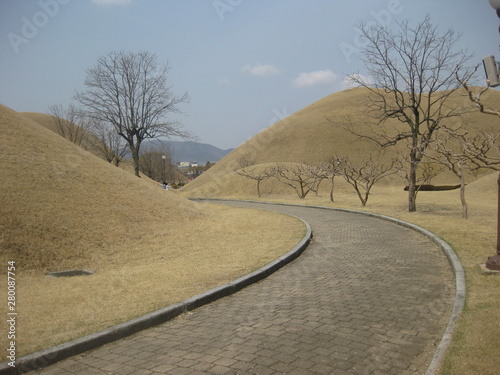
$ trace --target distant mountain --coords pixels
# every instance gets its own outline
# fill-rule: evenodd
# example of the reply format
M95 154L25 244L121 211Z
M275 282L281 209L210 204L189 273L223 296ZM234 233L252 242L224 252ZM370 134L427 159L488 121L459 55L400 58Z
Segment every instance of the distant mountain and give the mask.
M204 165L207 162L217 162L232 151L233 149L224 150L212 145L190 141L155 140L153 144L160 142L170 150L173 155L173 161L176 162L187 161L192 162L197 161L200 165Z

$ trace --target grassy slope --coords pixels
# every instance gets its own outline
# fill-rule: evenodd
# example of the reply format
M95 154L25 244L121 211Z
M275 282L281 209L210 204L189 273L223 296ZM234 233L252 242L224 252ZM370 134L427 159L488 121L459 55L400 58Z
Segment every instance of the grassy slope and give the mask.
M22 112L18 114L33 121L59 135L60 135L60 130L57 125L55 121L53 116L48 114L43 113L31 112ZM103 158L102 157L101 153L97 150L95 145L100 143L99 139L95 137L95 135L88 131L83 130L81 134L80 142L79 146L99 157ZM78 125L73 125L78 128Z
M470 220L461 219L461 207L458 191L438 192L420 192L417 199L418 213L407 213L407 193L403 192L404 181L395 179L376 185L364 210L400 218L431 230L449 242L458 254L466 272L467 292L466 308L459 322L452 346L441 374L449 375L498 374L498 340L500 329L495 319L500 315L500 276L484 276L478 267L478 263L484 263L487 257L495 254L496 240L497 195L496 173L480 177L469 176L466 197L469 204ZM363 103L364 89L354 89L330 95L266 129L242 145L204 174L182 189L185 196L218 197L256 199L256 182L234 174L239 167L238 160L242 157L254 158L257 164L281 162L304 162L315 163L334 154L342 154L360 158L372 146L366 142L352 143L354 137L326 119L342 122L348 114L357 127L364 128L366 119L360 113ZM272 179L261 183L262 200L331 206L360 210L360 203L353 189L341 179L336 178L335 203L329 203L327 182L323 183L318 196L311 194L304 200L299 200L291 189ZM471 129L500 130L500 119L474 112L455 120L455 124L464 124ZM448 174L435 179L433 183L458 184L456 177ZM494 107L500 98L500 93L491 91L485 102ZM468 105L467 99L459 96L455 98L457 105Z
M179 301L252 271L282 254L296 244L303 233L303 225L295 219L281 215L271 215L259 211L206 206L188 201L174 192L160 189L156 183L144 177L140 179L121 169L114 167L12 110L0 105L0 236L0 274L6 275L8 259L17 264L17 309L22 316L18 329L18 356L85 335ZM93 276L57 279L45 276L44 272L87 267L98 272ZM5 288L1 288L0 300L6 301ZM6 323L3 319L0 323L0 330L4 332ZM0 347L6 347L4 335L0 340Z
M143 231L157 221L185 222L202 215L191 203L173 194L166 195L146 178L140 180L91 155L78 147L31 122L11 111L2 109L2 181L2 223L4 227L4 244L9 250L8 255L16 258L27 267L47 270L60 267L91 265L101 257L117 251L123 244L139 240ZM131 238L123 235L123 228L131 228ZM110 244L110 238L114 241L121 236L121 242ZM31 233L27 239L25 233Z
M228 184L231 173L240 168L239 160L243 157L254 160L256 164L280 162L317 163L336 155L346 155L354 160L363 159L368 152L380 152L373 142L357 137L345 130L345 124L350 120L359 132L367 133L371 131L368 124L374 120L367 116L364 110L366 103L366 90L361 87L332 94L318 101L265 129L229 154L208 171L181 190L191 196L200 196L227 193L232 184ZM472 129L492 130L500 129L500 120L492 116L486 116L475 111L470 114L451 120L453 126L464 125ZM432 180L436 183L456 183L454 176L447 173ZM468 100L460 95L454 95L453 102L458 106L470 106ZM383 152L378 159L383 161L395 155L395 149L391 148ZM500 100L500 93L492 91L486 101L488 103ZM398 129L401 125L393 121L386 125L387 129ZM390 179L391 183L405 183L400 180ZM279 189L278 184L274 184L270 191ZM238 194L239 189L233 189L230 194ZM264 182L271 186L272 182Z

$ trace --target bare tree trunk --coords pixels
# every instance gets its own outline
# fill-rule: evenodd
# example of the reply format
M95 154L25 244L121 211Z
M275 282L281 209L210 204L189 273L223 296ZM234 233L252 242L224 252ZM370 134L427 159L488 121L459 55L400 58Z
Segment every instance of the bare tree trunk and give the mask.
M139 149L139 145L134 145L133 143L129 142L129 145L132 155L134 170L134 172L135 176L140 177L140 164Z
M409 212L415 212L416 210L416 197L417 193L416 188L415 181L414 179L412 183L411 181L409 185L408 196L408 208ZM412 172L410 172L410 177L412 174Z
M330 202L334 202L334 198L333 194L334 188L334 175L330 180L331 184L330 195Z
M363 197L363 196L360 189L358 183L357 185L357 181L354 181L353 187L354 187L357 194L360 200L362 208L363 207L365 207L367 202L368 197L368 193L365 194L365 197Z
M409 180L408 199L408 204L409 202L408 208L409 212L415 212L416 210L417 183L417 175L418 163L414 154L415 151L411 151Z
M467 219L468 217L468 207L465 198L465 177L463 172L461 172L460 177L461 184L460 193L460 197L462 205L462 218Z

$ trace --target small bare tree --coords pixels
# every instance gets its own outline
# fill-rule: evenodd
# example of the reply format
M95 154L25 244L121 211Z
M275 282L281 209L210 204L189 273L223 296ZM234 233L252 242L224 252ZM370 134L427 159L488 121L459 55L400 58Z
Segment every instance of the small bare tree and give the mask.
M93 147L97 152L100 155L108 162L118 167L128 151L128 146L120 135L116 133L115 129L110 124L99 121L94 121L91 125L90 130L96 138L96 141Z
M247 156L241 156L238 161L239 169L242 169L247 167L254 166L256 163L255 159Z
M409 152L409 172L408 207L409 211L416 211L417 180L418 167L434 134L444 126L444 120L464 114L464 109L449 104L450 97L460 87L454 76L463 77L469 75L470 69L467 65L470 56L462 49L458 48L459 36L451 30L441 33L437 26L433 26L428 15L424 20L412 28L407 21L398 24L399 29L396 34L387 27L362 25L361 32L366 44L362 52L362 60L368 73L369 79L360 74L354 74L349 77L353 82L368 89L370 94L367 111L375 116L374 135L355 133L373 140L383 147L392 146L407 139L412 143ZM383 126L389 119L396 119L402 126L393 132L387 132Z
M278 164L272 168L272 174L281 182L293 188L300 199L304 199L310 191L317 191L320 182L325 178L320 167L307 164Z
M468 219L468 208L465 196L466 183L465 178L465 170L476 172L482 169L500 170L500 146L497 141L500 139L500 133L479 132L476 136L470 136L467 131L461 132L446 132L436 139L432 149L437 152L438 156L426 155L432 160L443 165L460 179L460 197L462 205L462 217Z
M84 141L87 134L87 130L89 127L89 120L81 110L74 105L72 103L66 107L59 105L53 105L49 107L48 112L51 115L54 122L57 133L77 145L86 149L88 145Z
M98 59L96 65L88 70L85 82L88 90L79 92L75 96L76 100L86 108L93 120L111 124L115 130L126 142L131 152L136 176L140 174L140 147L144 139L150 139L162 136L170 137L175 136L186 138L192 138L189 132L183 130L181 125L177 121L167 119L167 115L180 112L178 106L188 101L187 94L179 96L173 94L171 88L167 84L168 66L158 66L156 55L146 52L133 53L120 51L110 53Z
M261 198L261 193L260 186L261 182L273 176L273 172L272 168L254 165L248 165L240 169L234 173L252 180L256 181L257 196Z
M329 197L331 202L334 202L334 198L333 193L335 184L334 180L336 176L342 176L343 172L347 158L343 156L334 156L329 159L323 162L320 167L325 179L327 179L330 183L330 190Z
M460 198L462 206L462 217L466 219L468 218L468 208L465 196L466 181L465 180L465 170L470 168L464 148L451 142L459 136L456 132L444 132L438 136L432 146L432 149L438 154L434 156L428 152L427 157L435 162L444 166L459 178L460 182Z
M342 165L342 175L346 181L352 186L353 186L360 200L363 207L365 207L369 197L372 187L382 179L390 175L398 172L397 166L398 162L395 158L389 165L378 164L373 161L374 156L370 155L361 162L355 164L352 160L345 159Z

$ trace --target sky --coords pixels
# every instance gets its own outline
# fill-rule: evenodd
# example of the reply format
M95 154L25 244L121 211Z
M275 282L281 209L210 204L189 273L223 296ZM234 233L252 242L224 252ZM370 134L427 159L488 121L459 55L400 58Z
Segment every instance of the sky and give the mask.
M176 95L188 93L190 101L179 106L183 114L172 117L179 121L202 142L224 149L236 147L272 124L328 95L348 88L345 75L363 72L359 51L364 42L356 31L362 21L393 27L407 19L413 24L422 21L427 14L444 31L450 28L461 34L460 46L474 55L474 64L490 54L499 56L499 19L487 0L187 0L0 0L0 103L19 112L47 112L50 105L74 103L75 92L83 90L87 70L95 65L98 58L112 51L147 51L155 54L160 64L170 66L168 81Z

